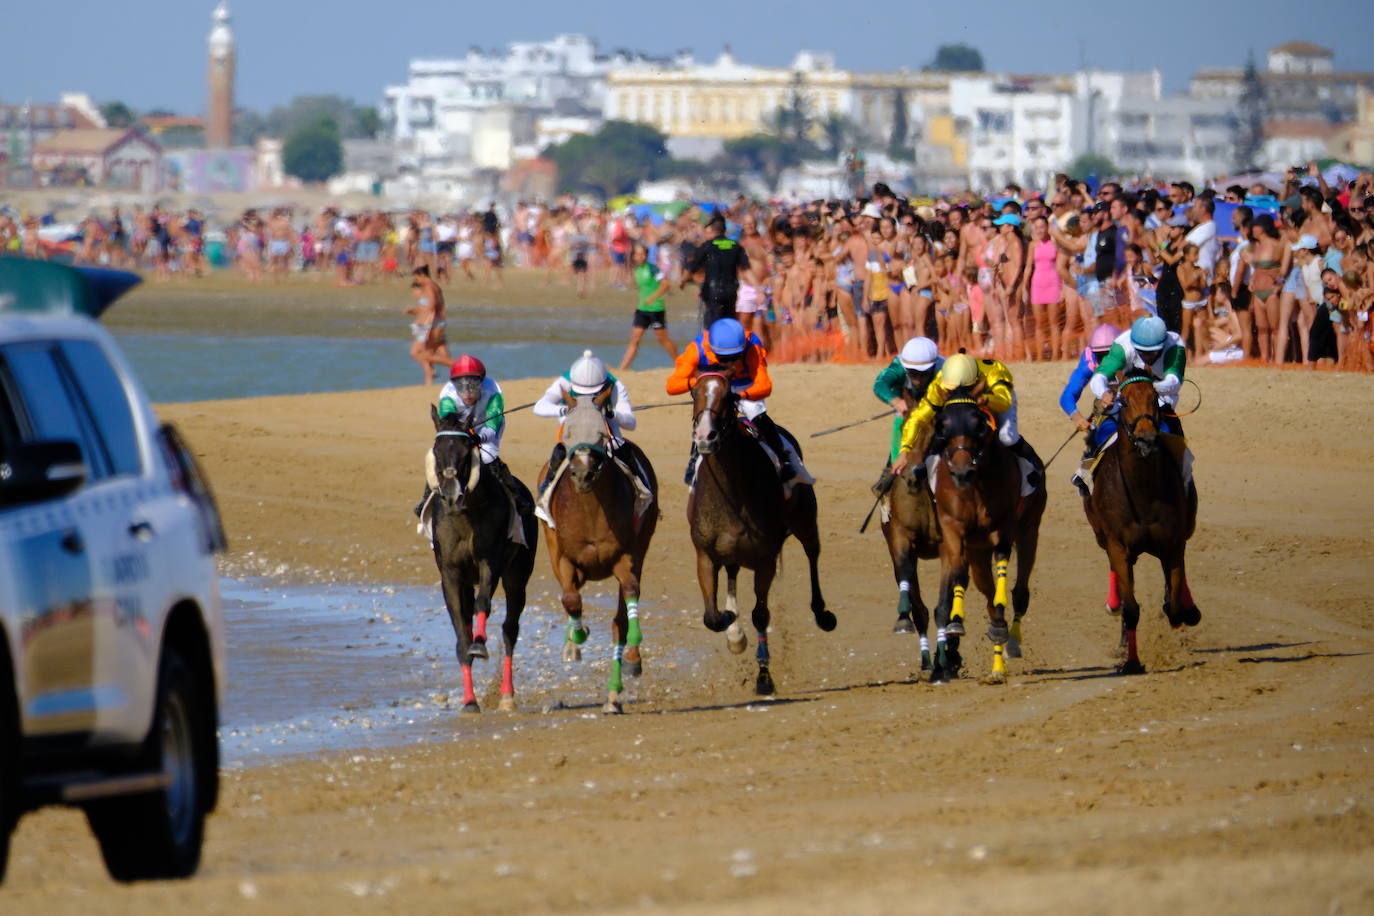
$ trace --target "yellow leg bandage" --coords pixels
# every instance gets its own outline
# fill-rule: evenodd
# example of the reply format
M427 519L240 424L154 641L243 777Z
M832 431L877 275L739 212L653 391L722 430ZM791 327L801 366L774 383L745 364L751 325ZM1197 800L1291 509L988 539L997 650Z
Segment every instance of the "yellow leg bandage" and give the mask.
M965 586L959 585L953 585L953 596L951 612L951 618L957 617L964 618L964 606Z
M1008 561L999 559L995 563L995 587L994 606L1005 608L1008 604L1007 585L1007 577Z
M1005 676L1007 672L1004 660L1002 645L994 645L994 651L992 667L992 674Z
M1014 620L1010 625L1010 639L1018 643L1022 640L1021 620Z

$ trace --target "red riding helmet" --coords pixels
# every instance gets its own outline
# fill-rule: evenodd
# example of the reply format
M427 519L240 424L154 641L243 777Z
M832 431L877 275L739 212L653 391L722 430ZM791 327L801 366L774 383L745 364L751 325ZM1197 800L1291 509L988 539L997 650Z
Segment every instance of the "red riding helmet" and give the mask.
M474 376L481 379L485 379L486 371L484 364L478 359L468 354L462 354L451 364L450 378L470 377Z

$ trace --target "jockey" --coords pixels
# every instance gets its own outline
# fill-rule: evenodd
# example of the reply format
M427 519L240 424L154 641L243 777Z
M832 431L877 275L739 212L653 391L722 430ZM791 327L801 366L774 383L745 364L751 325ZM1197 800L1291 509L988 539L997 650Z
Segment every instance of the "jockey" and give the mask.
M1154 315L1136 319L1129 331L1118 336L1091 376L1089 386L1095 398L1100 399L1104 409L1111 407L1115 397L1109 386L1121 371L1147 370L1154 379L1154 387L1164 414L1161 432L1183 436L1182 426L1175 414L1187 359L1187 348L1179 334L1168 330L1163 320Z
M893 421L888 463L873 490L879 496L889 489L894 478L890 467L900 453L901 431L908 413L924 396L928 385L944 365L944 359L939 356L936 342L926 337L914 337L907 341L900 353L876 376L872 390L877 398L892 407L896 415Z
M803 471L800 475L794 464L792 454L766 410L764 399L771 394L772 384L768 373L765 349L757 335L746 332L737 319L720 317L690 343L676 361L674 371L667 381L666 390L669 395L687 394L698 373L709 369L721 371L730 379L731 391L739 397L738 410L754 427L780 462L779 474L784 484L798 477L809 484L815 481ZM690 486L697 456L694 445L685 480Z
M485 366L480 360L468 354L461 354L451 365L450 380L441 390L438 411L439 418L457 416L467 429L478 437L480 459L483 464L490 465L500 483L514 500L521 515L528 513L533 507L530 499L515 481L506 465L500 458L500 445L505 425L503 395L499 385L487 375Z
M637 423L626 385L607 372L604 362L593 354L592 350L586 350L572 365L568 371L556 378L533 408L535 416L559 419L560 441L555 445L548 463L548 471L539 487L540 495L548 487L566 456L567 449L561 438L562 426L572 398L596 398L609 389L609 394L602 409L607 421L613 454L623 443L621 432L635 429Z
M933 433L935 417L952 391L981 382L985 383L978 401L994 415L999 440L1014 454L1036 468L1039 458L1019 434L1017 422L1017 404L1011 372L1005 364L993 359L977 360L963 352L948 358L905 421L902 430L899 454L892 467L893 476L900 476L911 463L914 455L918 460L925 455ZM1036 474L1027 473L1025 482L1037 486Z
M1116 325L1102 324L1092 334L1088 346L1083 351L1061 394L1059 401L1061 408L1081 432L1090 434L1090 451L1095 452L1116 430L1115 417L1104 415L1100 417L1095 427L1077 408L1078 399L1089 384L1092 375L1107 355L1120 332Z

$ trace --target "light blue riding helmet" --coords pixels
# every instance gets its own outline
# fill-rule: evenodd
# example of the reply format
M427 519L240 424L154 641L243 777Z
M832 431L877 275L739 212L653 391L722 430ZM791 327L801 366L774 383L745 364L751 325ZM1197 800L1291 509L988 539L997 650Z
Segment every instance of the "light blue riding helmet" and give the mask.
M1130 339L1133 347L1138 351L1156 351L1162 348L1167 338L1167 329L1163 320L1156 316L1147 316L1138 319L1133 323L1130 334Z
M734 356L743 353L748 343L748 336L740 322L733 318L720 318L712 323L709 328L708 335L710 347L717 355L726 356Z

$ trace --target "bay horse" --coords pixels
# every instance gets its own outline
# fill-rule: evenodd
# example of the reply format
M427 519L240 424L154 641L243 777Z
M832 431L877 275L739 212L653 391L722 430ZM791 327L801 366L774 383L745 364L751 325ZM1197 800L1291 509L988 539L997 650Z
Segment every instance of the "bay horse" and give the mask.
M545 538L553 571L562 588L561 600L569 619L563 654L564 661L578 661L588 633L582 622L581 587L587 582L615 578L619 585L617 610L612 625L613 656L608 680L605 713L623 713L620 695L623 689L622 670L636 678L642 673L641 634L638 610L643 565L658 519L657 482L650 462L639 448L627 440L612 457L610 434L603 411L611 387L596 398L567 395L571 402L562 430L567 466L546 497L554 527L544 526ZM642 469L655 499L636 519L637 490L615 461L616 456L634 472ZM539 474L542 481L549 470L547 462Z
M895 633L917 633L920 637L921 671L932 670L928 639L929 611L920 594L917 559L933 559L939 556L941 533L930 489L923 475L919 477L910 469L893 480L888 493L888 511L880 524L888 547L899 592Z
M463 712L481 712L473 688L471 666L473 659L487 659L487 622L496 585L499 581L506 595L506 610L502 625L504 652L499 707L504 711L514 711L513 656L535 555L537 523L532 511L515 521L510 498L492 470L480 460L479 441L454 415L441 418L432 404L430 413L437 433L432 447L436 507L433 518L433 552L440 576L445 603L457 636L457 654L463 677ZM517 521L523 532L524 545L513 542L509 534Z
M1093 473L1093 487L1084 500L1084 510L1099 546L1105 550L1117 583L1126 659L1118 669L1121 674L1140 674L1146 671L1137 654L1136 636L1140 611L1134 588L1134 564L1141 554L1148 553L1159 559L1165 579L1164 613L1172 627L1196 626L1202 617L1187 585L1185 565L1186 543L1195 530L1198 498L1195 486L1186 486L1179 462L1161 440L1164 418L1149 372L1134 370L1121 375L1116 397L1120 405L1116 441L1106 449Z
M727 646L736 654L743 652L748 641L737 619L736 582L740 567L753 570L756 603L751 616L756 632L758 672L755 688L759 696L773 695L775 687L770 671L767 633L770 617L767 601L785 539L791 534L801 543L809 561L812 615L819 629L830 632L838 625L835 615L826 609L819 582L818 563L820 547L814 487L797 482L788 498L776 469L761 444L742 430L737 415L737 396L732 393L729 380L719 367L708 367L693 382L693 444L701 457L687 509L691 538L697 554L697 573L705 607L703 621L708 630L727 633ZM726 609L722 612L716 604L720 569L727 573ZM796 440L781 430L796 447Z
M936 608L937 646L932 682L938 683L958 676L960 665L959 644L963 631L963 602L970 574L988 601L989 637L994 644L992 668L984 683L999 684L1006 682L1005 655L1020 656L1021 622L1029 607L1029 582L1036 556L1040 524L1047 500L1043 483L1023 499L1021 495L1022 470L1015 455L999 441L992 415L977 402L978 385L952 391L937 417L931 451L941 457L934 469L934 498L942 535L940 598ZM1009 627L1004 613L1008 604L1007 571L1013 547L1017 555L1016 579L1010 595L1015 616ZM1038 458L1034 459L1043 481L1043 467Z

